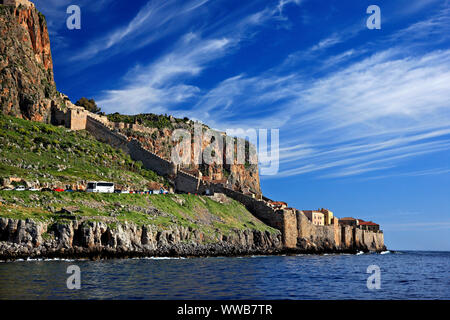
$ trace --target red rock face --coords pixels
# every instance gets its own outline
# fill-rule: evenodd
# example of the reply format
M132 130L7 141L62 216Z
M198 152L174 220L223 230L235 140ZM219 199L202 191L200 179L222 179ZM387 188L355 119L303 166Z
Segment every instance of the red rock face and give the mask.
M61 105L60 95L56 89L53 73L53 67L49 37L45 17L33 7L28 8L24 7L4 6L0 5L0 106L2 113L32 120L50 122L51 105Z
M251 165L237 164L237 160L232 164L209 164L203 163L199 165L195 164L180 167L185 171L197 176L200 171L205 181L226 181L232 185L235 190L242 191L246 188L257 194L261 194L260 182L258 165L255 164ZM144 147L165 159L171 159L171 153L176 144L175 142L171 140L173 130L167 128L159 129L153 128L147 133L140 132L140 133L124 129L120 130L128 136L138 140L142 143ZM201 147L202 153L210 143L204 140ZM191 163L194 163L194 146L192 143L191 158ZM226 163L226 156L224 152L222 163ZM193 128L185 127L190 130Z
M28 45L31 45L33 49L35 55L36 61L44 66L45 70L53 69L53 66L51 52L50 41L45 19L38 11L36 15L36 9L34 8L22 9L16 8L15 14L17 18L17 22L27 30L29 35L30 36L23 40L27 42L29 41Z

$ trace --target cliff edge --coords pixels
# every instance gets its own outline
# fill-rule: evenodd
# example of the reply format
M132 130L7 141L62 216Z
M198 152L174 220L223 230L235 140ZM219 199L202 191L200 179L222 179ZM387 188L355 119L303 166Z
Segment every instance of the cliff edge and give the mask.
M52 105L60 105L61 99L54 82L53 67L49 36L45 18L34 6L14 5L0 5L0 107L3 114L39 121L49 122Z

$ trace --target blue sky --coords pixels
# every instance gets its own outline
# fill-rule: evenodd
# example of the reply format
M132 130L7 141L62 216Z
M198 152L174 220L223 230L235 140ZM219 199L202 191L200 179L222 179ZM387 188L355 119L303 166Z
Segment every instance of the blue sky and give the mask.
M97 1L35 0L36 6L47 16L53 54L57 87L74 101L83 96L95 98L104 111L130 114L150 112L197 119L217 129L250 128L280 129L280 173L276 176L262 176L262 188L266 195L300 209L330 208L338 217L353 216L380 223L385 231L386 244L393 249L450 250L450 46L450 3L446 0L333 0L260 0L238 1L231 0L135 1L101 0ZM81 30L67 30L66 25L66 7L78 3L82 14ZM366 8L373 3L381 8L382 30L368 30Z

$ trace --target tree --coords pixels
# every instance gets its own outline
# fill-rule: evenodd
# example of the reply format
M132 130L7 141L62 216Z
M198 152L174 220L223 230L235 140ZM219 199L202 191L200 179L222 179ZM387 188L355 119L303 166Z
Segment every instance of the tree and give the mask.
M100 114L101 112L101 108L98 107L94 99L88 99L84 97L83 97L77 101L75 105L80 106L89 111L96 114Z

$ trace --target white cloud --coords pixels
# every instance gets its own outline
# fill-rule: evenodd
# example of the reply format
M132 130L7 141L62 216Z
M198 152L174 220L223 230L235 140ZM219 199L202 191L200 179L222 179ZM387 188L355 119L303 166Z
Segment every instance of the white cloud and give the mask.
M195 17L195 11L209 1L207 0L192 0L186 1L181 4L175 0L168 0L164 1L150 1L142 7L133 19L129 23L98 39L92 40L90 44L79 53L74 55L71 59L76 61L83 60L89 60L101 53L111 55L130 50L135 50L160 39L176 30L181 30L190 21Z
M150 106L152 111L157 113L167 110L166 108L178 103L186 101L196 95L200 89L195 86L183 84L177 81L180 77L193 76L198 75L209 62L223 55L229 47L231 43L229 39L220 39L204 40L192 34L188 34L180 42L178 49L164 56L157 61L145 67L137 67L126 76L132 80L121 89L105 91L98 103L104 110L122 112L127 114L145 112Z
M386 170L397 166L414 157L448 150L450 146L450 89L450 50L409 51L409 43L415 39L414 34L408 39L406 30L425 30L431 23L419 23L398 33L403 35L399 45L367 55L371 47L352 48L328 58L315 66L317 70L325 70L329 65L339 64L332 71L315 77L297 72L291 68L287 73L284 64L256 75L238 74L222 81L206 92L195 85L189 84L188 79L198 76L210 64L237 47L247 31L275 16L276 8L268 8L236 22L224 25L206 39L194 33L189 33L177 43L173 50L147 66L138 66L127 75L133 82L127 83L120 89L106 91L99 102L103 109L128 113L145 112L170 112L181 103L189 103L193 108L183 110L183 114L223 130L231 128L281 128L281 176L291 176L320 171L321 177L344 177ZM307 53L323 51L354 36L356 31L340 36L334 35L309 49ZM434 27L440 27L447 21L437 17L432 19ZM385 38L385 43L393 44L395 36ZM282 9L288 2L280 2Z

